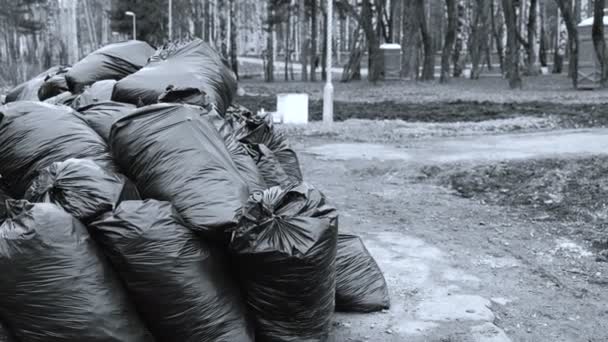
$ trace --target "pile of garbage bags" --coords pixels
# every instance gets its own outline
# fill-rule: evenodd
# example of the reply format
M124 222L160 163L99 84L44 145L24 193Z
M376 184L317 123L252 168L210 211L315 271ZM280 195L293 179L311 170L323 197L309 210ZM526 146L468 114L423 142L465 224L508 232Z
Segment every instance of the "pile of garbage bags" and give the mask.
M381 271L359 237L339 233L338 211L320 190L305 182L297 155L270 116L259 116L233 103L237 80L220 55L202 40L170 44L155 51L146 42L132 41L102 47L71 67L55 67L10 91L0 111L0 270L4 279L0 284L0 342L96 341L100 342L179 341L189 342L330 341L334 311L371 312L390 308L388 287Z

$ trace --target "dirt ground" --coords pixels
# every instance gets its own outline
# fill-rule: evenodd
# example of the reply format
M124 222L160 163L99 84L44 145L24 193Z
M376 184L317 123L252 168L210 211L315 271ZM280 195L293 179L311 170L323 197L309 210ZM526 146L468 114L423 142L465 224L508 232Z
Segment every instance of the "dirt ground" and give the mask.
M567 138L566 144L578 140L583 151L589 149L589 157L574 149L563 155L553 153L551 147L562 140L550 140L533 155L502 155L502 150L488 159L482 154L500 145L486 142L523 131L554 135L560 123L549 119L520 118L465 124L402 123L391 128L391 122L355 120L324 128L317 124L307 128L284 127L292 134L295 147L299 152L306 180L322 189L341 211L340 231L360 234L386 274L392 297L392 307L389 311L368 315L338 314L335 323L336 341L388 341L469 342L544 341L591 342L608 341L608 263L602 261L602 250L608 248L604 229L607 157L602 156L608 144L603 141L590 147L585 137L592 141L608 132L577 132L580 136ZM467 146L472 141L479 142L476 154L466 154L457 147L459 142ZM370 134L354 135L366 126ZM463 156L450 162L449 155Z

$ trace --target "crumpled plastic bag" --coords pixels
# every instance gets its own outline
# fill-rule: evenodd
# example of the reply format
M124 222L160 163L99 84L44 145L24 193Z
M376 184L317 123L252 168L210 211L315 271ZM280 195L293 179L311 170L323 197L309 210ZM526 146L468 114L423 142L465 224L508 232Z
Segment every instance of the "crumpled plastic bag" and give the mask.
M365 313L379 311L390 308L390 300L388 288L382 272L374 259L367 250L361 239L357 236L345 234L338 235L338 247L336 261L336 310L344 312L360 312Z
M133 180L143 197L172 202L189 227L202 233L211 238L223 237L225 231L237 225L249 195L249 189L246 181L242 177L217 129L203 117L209 113L201 107L179 104L157 104L141 108L118 120L112 127L110 142L115 160L129 179Z
M207 43L198 38L186 43L173 43L157 51L146 66L139 71L121 80L116 84L112 98L114 101L131 103L139 106L158 103L161 96L168 89L196 89L206 95L193 97L191 92L185 92L181 95L187 96L188 100L181 101L177 93L163 96L172 98L170 102L184 102L203 106L209 104L214 105L222 116L232 101L237 89L237 82L235 74L225 63L220 54ZM194 98L199 102L191 102Z
M189 342L210 341L253 342L253 330L246 318L245 305L228 266L226 255L220 250L206 243L184 225L180 217L169 202L147 201L127 201L120 204L116 210L90 225L94 235L121 276L129 291L130 295L158 342Z
M292 183L297 183L302 182L303 178L299 162L297 155L290 145L287 139L283 133L275 129L270 115L258 116L253 114L243 107L237 107L228 111L226 115L226 119L234 130L238 140L245 144L259 145L260 144L264 145L272 151L275 157L279 162Z
M237 168L240 172L242 178L246 180L249 187L250 192L258 191L262 191L268 188L268 187L253 158L255 152L247 146L238 141L238 139L227 121L215 111L211 111L201 118L207 120L214 125L224 140L226 146Z
M60 70L57 74L53 75L47 75L44 81L39 88L37 93L39 100L43 101L47 99L69 91L65 77L66 73L71 69L66 67Z
M256 339L260 341L326 341L330 333L334 308L335 286L335 263L338 228L338 218L336 210L327 204L324 196L317 190L305 184L283 189L274 187L261 193L254 193L250 199L241 223L232 235L230 246L249 308L255 318L256 326Z
M256 165L266 184L270 187L279 186L286 187L292 184L293 181L288 176L280 162L273 152L269 148L262 144L251 145L253 152L253 157L256 163Z
M66 75L66 78L70 91L75 94L82 93L86 86L102 80L119 80L138 71L147 63L149 58L153 55L155 50L146 42L134 40L124 42L109 44L93 52L75 64Z
M4 103L9 103L19 101L38 101L39 99L38 93L40 88L44 83L47 78L54 76L65 71L67 67L63 66L54 66L40 74L29 80L17 86L10 90L6 96Z
M103 81L98 81L91 85L92 86L85 87L84 91L75 98L71 105L74 109L79 110L84 107L90 106L96 104L108 102L111 102L111 99L114 86L117 82L114 80L101 80Z
M107 212L111 211L121 202L127 200L136 200L140 199L136 188L125 176L105 170L93 161L84 159L69 159L65 161L53 163L48 167L41 170L26 193L24 198L32 202L43 202L56 204L73 216L83 222L88 222Z
M22 198L36 176L38 171L58 161L63 161L70 158L91 159L109 170L114 170L111 154L108 147L101 137L94 131L69 107L52 105L40 102L20 101L0 107L0 173L2 177L1 181L9 192L15 198Z
M37 342L71 342L75 341L100 342L149 342L153 340L130 303L125 290L104 256L90 237L85 226L60 208L52 204L42 203L32 204L25 201L8 201L9 218L0 225L0 271L3 280L0 284L0 316L20 341Z

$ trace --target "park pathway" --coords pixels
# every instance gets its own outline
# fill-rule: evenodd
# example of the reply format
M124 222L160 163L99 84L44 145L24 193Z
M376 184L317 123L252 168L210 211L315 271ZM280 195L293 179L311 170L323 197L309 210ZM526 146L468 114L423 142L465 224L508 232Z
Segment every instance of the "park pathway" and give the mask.
M391 291L392 307L389 311L372 314L338 314L335 323L336 341L437 342L553 342L606 341L608 337L605 303L608 299L604 286L589 283L580 276L563 276L562 269L573 268L576 263L594 263L593 254L575 241L545 234L554 223L531 220L521 210L488 205L454 196L450 190L417 179L419 165L448 165L452 162L488 162L545 156L563 156L606 153L608 149L608 130L570 130L562 131L415 140L403 147L374 144L336 144L325 138L311 138L297 144L306 180L320 187L340 211L340 231L360 234L383 270Z

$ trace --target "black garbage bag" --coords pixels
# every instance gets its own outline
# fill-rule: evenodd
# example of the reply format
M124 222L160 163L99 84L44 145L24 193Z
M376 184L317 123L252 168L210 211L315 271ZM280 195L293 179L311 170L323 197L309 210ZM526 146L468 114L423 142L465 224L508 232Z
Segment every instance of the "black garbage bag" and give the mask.
M39 101L38 91L48 77L51 77L60 73L64 72L67 68L64 66L55 66L40 74L30 80L23 83L10 90L5 99L5 103L20 101Z
M8 193L0 183L0 225L6 217L7 213L5 205L5 202L12 199Z
M116 102L101 102L103 103L92 104L88 106L80 108L78 116L85 120L90 127L106 141L109 141L111 129L114 122L132 112L136 109L135 105Z
M90 237L84 225L55 205L44 203L32 204L26 201L8 201L9 216L0 227L0 271L3 280L0 284L0 315L19 341L38 342L62 342L85 341L108 342L150 342L151 337L128 300L126 292L103 255Z
M124 201L114 212L91 224L94 237L101 245L124 281L139 311L158 342L174 342L224 341L245 342L253 341L253 330L247 322L243 300L229 270L225 254L204 242L184 225L180 217L169 202L148 201Z
M262 191L268 188L268 187L253 158L255 152L247 146L239 142L234 131L226 120L215 111L212 111L203 117L214 125L222 137L229 152L243 179L245 179L249 187L250 192L258 191Z
M207 96L203 97L196 97L200 103L192 103L192 92L182 92L189 100L179 100L179 94L174 92L170 97L172 102L185 102L199 105L214 104L222 116L230 104L237 90L236 76L224 62L219 54L210 45L199 39L196 39L184 44L173 44L158 50L143 69L123 79L116 84L112 99L115 101L147 105L159 102L159 98L168 89L197 89Z
M13 335L8 329L1 321L0 323L0 342L17 342ZM0 216L0 221L1 223L2 219Z
M142 41L133 40L125 42L110 44L103 47L93 52L75 64L67 74L66 79L71 92L77 94L81 93L85 87L101 80L119 80L138 71L147 63L149 58L153 55L155 50L147 43Z
M85 223L107 212L111 211L121 202L127 200L138 200L140 197L135 187L125 176L105 170L93 161L84 159L69 159L65 161L53 163L48 167L41 170L26 193L24 198L32 202L44 202L56 204L73 216Z
M240 277L241 285L245 292L247 303L255 318L256 326L256 339L262 341L328 341L334 309L335 283L335 264L338 222L337 211L327 204L323 194L305 184L284 189L276 187L252 195L240 226L234 231L230 245Z
M254 115L247 111L242 107L238 107L227 113L227 119L235 131L235 134L242 143L249 144L262 144L269 148L280 163L290 179L291 183L296 183L301 182L303 178L299 162L297 155L290 145L287 139L283 133L274 128L271 115L261 116Z
M48 104L57 105L72 106L73 102L78 96L73 94L70 92L65 92L45 100L43 102Z
M64 68L54 75L47 75L44 81L41 85L38 90L38 99L42 101L53 97L63 93L69 91L65 77L66 74L69 70L69 68Z
M113 171L112 160L108 147L101 137L87 125L85 121L76 116L74 111L69 107L52 105L40 102L23 101L9 104L0 107L0 168L1 180L14 198L22 198L38 171L49 166L53 163L71 158L90 159Z
M190 228L207 234L208 237L217 237L227 229L237 225L249 195L249 190L246 182L242 177L225 145L224 141L212 123L205 119L207 111L201 107L178 104L157 104L141 108L120 119L113 125L110 141L116 162L129 178L133 180L143 197L172 202Z
M85 87L84 91L75 98L71 105L74 109L81 110L81 108L100 103L111 102L111 99L114 86L117 82L114 80L103 80L94 83L91 86Z
M338 235L338 246L336 260L336 310L344 312L361 312L365 313L370 312L379 311L390 308L390 300L388 288L382 272L374 259L367 250L361 239L357 236L345 234Z
M251 145L251 149L254 151L253 156L259 171L268 187L272 187L277 186L286 187L292 184L292 181L289 177L272 151L263 144Z

